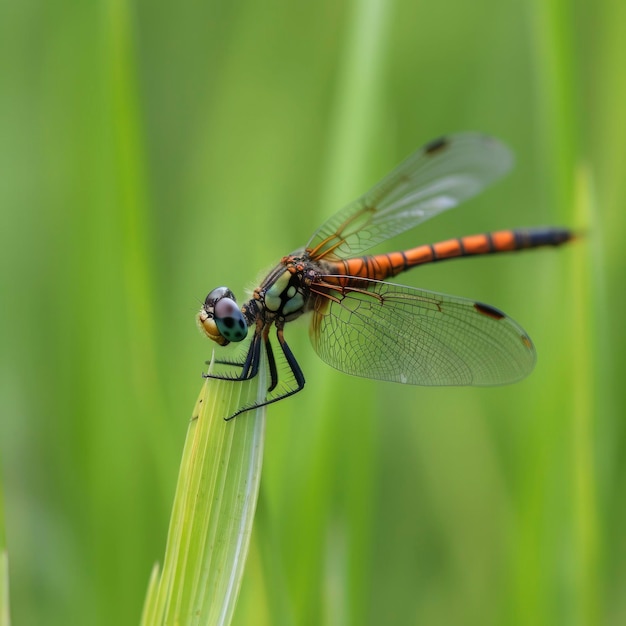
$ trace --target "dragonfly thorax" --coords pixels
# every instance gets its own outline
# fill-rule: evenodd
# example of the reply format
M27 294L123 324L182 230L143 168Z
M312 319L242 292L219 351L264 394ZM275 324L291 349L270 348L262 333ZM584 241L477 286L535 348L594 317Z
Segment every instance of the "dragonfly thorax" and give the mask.
M257 310L266 324L275 321L285 322L295 319L305 312L310 293L310 286L315 276L315 271L306 257L294 254L283 258L280 262L268 275L261 285L254 291L254 299L257 304ZM247 310L243 312L248 317Z
M296 272L292 273L289 269L285 269L268 288L264 289L264 300L265 308L271 312L284 315L286 317L302 309L304 304L304 296L301 287L301 281Z

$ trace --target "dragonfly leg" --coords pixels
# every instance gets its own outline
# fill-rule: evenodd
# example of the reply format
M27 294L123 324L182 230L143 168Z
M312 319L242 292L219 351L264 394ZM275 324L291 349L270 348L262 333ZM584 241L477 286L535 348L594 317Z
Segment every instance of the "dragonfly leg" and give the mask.
M225 365L227 366L243 368L245 363L245 359L241 361L240 360L218 359L209 360L205 361L206 366L212 363L220 365Z
M273 398L267 399L261 402L256 402L242 407L233 414L224 420L229 421L242 413L262 407L279 401L295 394L302 390L305 384L305 380L304 375L296 359L284 338L283 330L282 326L277 327L277 337L281 348L296 383L294 387ZM271 384L268 393L274 390L278 382L277 370L271 346L269 344L269 340L266 336L266 346L268 357L268 365L270 370Z
M305 380L303 372L284 338L283 332L283 328L279 327L277 330L277 337L286 359L297 383L297 388L287 393L283 396L281 398L287 397L296 393L302 390L305 384Z
M243 363L230 362L226 361L216 361L216 363L228 365L237 367L241 367L241 371L238 376L234 376L206 373L202 374L203 378L210 378L222 380L242 381L249 380L255 377L258 373L261 351L260 353L261 343L261 335L258 331L254 336L251 342L245 359Z
M269 337L269 326L267 330L264 334L264 340L266 351L267 360L270 373L270 385L268 389L268 393L271 393L276 387L278 383L278 377L277 368L272 346Z

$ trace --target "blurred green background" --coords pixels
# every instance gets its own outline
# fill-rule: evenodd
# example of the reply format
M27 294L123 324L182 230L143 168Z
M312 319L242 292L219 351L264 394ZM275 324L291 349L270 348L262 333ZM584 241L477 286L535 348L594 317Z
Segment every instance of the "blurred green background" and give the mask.
M446 132L478 129L503 139L517 153L514 173L480 197L387 245L387 250L493 229L559 223L585 230L587 239L565 249L447 263L414 271L401 282L485 301L501 308L523 324L536 343L539 359L534 375L516 386L487 389L422 389L355 379L325 367L308 344L306 322L289 329L288 339L308 378L304 393L269 408L263 480L250 556L235 621L240 625L445 624L626 624L626 446L624 375L626 139L626 3L555 0L425 2L368 0L305 2L94 1L4 2L0 3L0 343L0 454L14 624L137 624L151 567L162 556L184 434L212 348L193 321L201 300L215 286L227 284L241 297L276 260L304 243L323 220L372 185L418 146Z

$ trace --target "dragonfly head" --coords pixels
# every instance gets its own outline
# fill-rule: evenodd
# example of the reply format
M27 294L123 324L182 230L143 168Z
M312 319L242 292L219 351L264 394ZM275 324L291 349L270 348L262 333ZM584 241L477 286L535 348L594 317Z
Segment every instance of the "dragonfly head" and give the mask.
M234 294L227 287L220 287L211 291L207 296L198 315L198 321L201 328L209 338L223 346L233 342L239 342L246 338L248 330L246 321L236 302Z

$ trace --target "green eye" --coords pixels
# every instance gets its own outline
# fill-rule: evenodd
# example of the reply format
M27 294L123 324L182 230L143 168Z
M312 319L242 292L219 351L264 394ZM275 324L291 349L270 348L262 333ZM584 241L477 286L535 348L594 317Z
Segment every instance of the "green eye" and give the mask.
M248 325L243 314L237 305L234 294L226 287L218 287L209 293L198 315L198 321L201 328L208 337L220 345L224 346L231 342L239 342L246 338L248 330Z
M248 329L245 319L234 299L223 297L214 304L214 316L217 327L221 335L230 342L239 342L246 338Z

